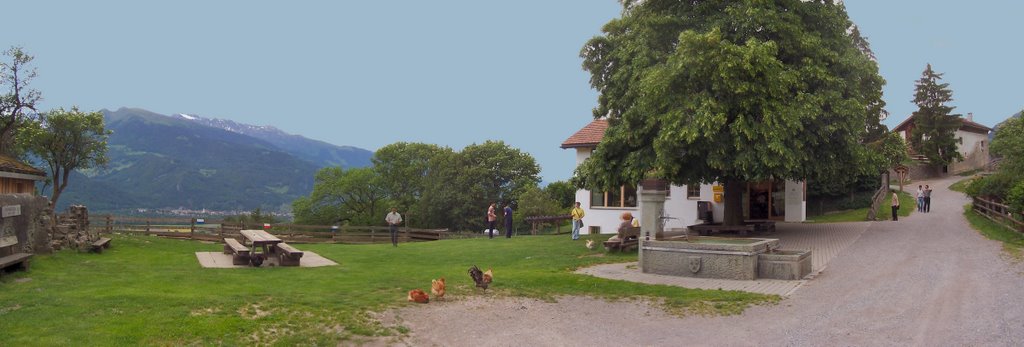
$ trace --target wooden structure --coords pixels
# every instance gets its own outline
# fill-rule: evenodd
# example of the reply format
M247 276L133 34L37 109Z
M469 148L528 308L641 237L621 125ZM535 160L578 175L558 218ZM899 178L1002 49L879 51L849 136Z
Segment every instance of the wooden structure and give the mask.
M531 224L531 235L536 235L539 229L539 226L546 224L554 224L556 228L556 234L560 232L561 224L568 220L572 220L571 215L567 214L566 215L544 216L536 216L526 217L525 220L526 222Z
M706 236L713 233L728 232L733 232L743 236L748 236L751 232L766 233L771 233L775 231L775 221L771 220L745 220L743 225L723 225L719 223L709 224L700 224L687 226L689 230L701 236Z
M223 253L232 255L232 263L235 265L246 265L250 263L250 249L233 238L224 238L225 243Z
M35 194L35 182L43 180L47 177L45 172L8 156L0 155L0 194Z
M282 266L300 266L300 259L303 255L303 252L287 244L282 242L275 245L274 249L274 253L278 254L279 260L279 264Z
M90 251L97 253L102 253L104 249L109 248L111 243L111 238L100 238L96 241L90 245Z
M984 199L975 197L972 202L972 206L973 210L991 220L1009 229L1020 233L1024 233L1024 220L1021 220L1021 212L1012 212L1009 206Z
M224 238L241 238L241 230L262 226L233 223L226 223L207 219L204 223L200 223L194 218L129 217L106 215L91 215L90 228L101 233L119 232L129 234L137 234L218 242L222 242ZM296 243L340 243L353 244L390 243L390 235L389 228L385 226L338 226L316 225L273 224L270 230L279 238L285 242ZM450 238L454 235L446 229L420 229L399 227L399 242L412 242L431 241Z
M605 241L603 244L606 250L612 251L613 250L624 251L630 248L636 247L638 244L641 227L630 227L616 234L616 240Z
M16 267L27 271L29 268L32 255L33 254L27 253L16 252L15 247L18 243L17 237L13 235L10 236L0 237L0 275L2 275L3 271L9 267Z

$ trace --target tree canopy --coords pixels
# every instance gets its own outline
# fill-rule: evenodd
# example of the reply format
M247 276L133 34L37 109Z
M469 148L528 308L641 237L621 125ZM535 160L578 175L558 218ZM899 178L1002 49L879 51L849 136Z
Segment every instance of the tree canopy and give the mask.
M21 155L19 148L15 146L17 131L35 118L36 110L35 105L41 98L41 94L36 90L30 88L29 84L37 75L35 68L30 65L34 58L19 47L12 47L2 53L11 60L0 61L0 88L7 89L0 96L0 153L17 157Z
M864 162L864 140L872 111L878 121L882 81L874 62L858 48L848 30L852 27L843 5L827 1L778 0L774 1L712 1L688 2L654 1L625 1L622 16L603 26L604 35L592 39L582 48L583 68L592 74L591 85L600 93L593 116L609 118L609 129L591 157L579 167L574 183L589 188L611 188L653 175L681 185L723 181L726 187L726 223L739 223L741 182L771 179L810 179L822 182L845 175L850 168Z
M107 164L107 139L111 132L105 128L103 116L100 112L84 113L74 107L70 110L56 109L40 115L38 121L25 124L17 140L48 167L52 186L51 204L55 207L62 191L66 189L71 171L100 167Z
M954 108L946 104L952 100L952 93L948 83L940 83L943 74L935 72L929 63L915 86L915 96L913 102L920 108L912 114L914 125L911 135L911 144L916 152L925 156L929 159L930 165L938 167L945 166L956 160L962 160L962 157L957 149L959 141L954 135L962 123L959 115L950 114Z

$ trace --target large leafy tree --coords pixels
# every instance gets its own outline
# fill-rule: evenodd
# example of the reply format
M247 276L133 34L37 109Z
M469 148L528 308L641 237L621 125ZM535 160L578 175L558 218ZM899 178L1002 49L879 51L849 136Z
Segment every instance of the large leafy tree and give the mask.
M16 132L22 127L33 121L36 110L35 105L41 97L39 92L29 87L29 82L36 77L36 70L31 65L33 57L24 52L21 47L12 47L2 53L7 58L0 62L0 88L6 89L0 96L0 154L20 156L20 149L15 144Z
M56 206L62 192L68 185L71 172L75 170L82 170L104 166L108 162L107 151L107 139L112 132L105 128L103 116L101 112L81 112L74 106L71 110L58 109L40 115L38 121L26 124L20 131L19 142L48 167L52 186L52 194L50 199L52 206Z
M863 141L870 105L878 103L882 83L873 61L856 46L848 31L851 26L843 5L828 1L773 0L717 1L646 1L624 1L623 16L604 25L604 35L591 39L581 51L585 69L592 74L591 84L600 93L594 117L609 117L609 127L602 142L578 170L574 183L593 189L607 189L654 175L682 185L717 181L725 184L725 223L741 223L741 196L744 182L768 179L809 179L822 183L842 176L863 160Z
M927 157L931 165L937 167L945 166L956 160L963 160L957 149L959 140L955 138L955 132L961 125L960 115L951 114L954 107L946 105L952 100L952 92L949 88L949 84L940 82L943 74L935 72L929 63L915 86L915 96L913 102L920 108L912 114L915 126L911 132L911 144L916 152Z
M424 181L430 169L430 162L434 156L453 153L451 149L433 144L401 142L397 142L383 147L377 150L372 158L373 168L378 174L382 185L388 197L396 204L398 209L403 212L416 209L416 204L422 197L425 186Z
M347 222L357 225L374 225L381 224L388 208L385 198L384 189L376 172L369 168L354 168L346 170L339 167L328 167L319 170L316 175L313 192L307 197L301 197L293 202L293 212L295 216L296 222L304 224L331 224L341 222Z

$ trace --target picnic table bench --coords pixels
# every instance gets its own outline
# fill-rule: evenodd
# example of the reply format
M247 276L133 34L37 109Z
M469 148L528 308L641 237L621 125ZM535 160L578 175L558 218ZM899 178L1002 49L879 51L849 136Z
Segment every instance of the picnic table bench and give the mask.
M603 244L606 250L610 251L614 250L623 251L638 245L640 233L640 227L629 227L616 234L618 238L615 240L609 240L604 242Z
M250 249L241 244L240 242L233 238L224 238L225 244L223 254L233 254L232 263L235 265L245 265L250 263Z
M16 266L21 269L27 271L30 265L30 260L33 254L27 253L17 253L9 255L0 258L0 273L2 273L2 270L8 267Z
M275 244L275 251L279 257L279 265L284 266L300 266L300 259L304 253L288 244L283 242Z
M109 248L111 243L111 238L101 238L91 243L90 247L90 251L97 253L102 253L104 249Z

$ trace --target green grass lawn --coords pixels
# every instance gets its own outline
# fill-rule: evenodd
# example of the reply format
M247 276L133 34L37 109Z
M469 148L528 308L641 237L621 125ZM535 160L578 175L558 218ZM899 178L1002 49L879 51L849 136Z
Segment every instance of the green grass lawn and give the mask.
M813 217L807 222L816 223L830 223L845 222L866 221L868 213L869 207L864 208L841 211ZM916 211L916 199L907 192L898 193L901 208L897 214L901 217L909 216L914 211ZM883 205L878 212L878 220L891 220L891 203L890 205L891 194L887 194L887 198L883 201Z
M984 216L972 210L972 204L967 204L964 208L964 214L972 227L988 238L994 240L1002 242L1005 250L1008 254L1019 261L1024 259L1024 234L1018 233L990 220Z
M571 273L578 267L601 263L636 261L636 254L606 254L601 250L587 250L583 241L572 241L565 235L512 238L448 240L406 244L348 245L314 244L296 246L338 262L340 266L313 268L286 268L202 269L193 252L222 250L222 245L142 236L115 236L111 248L101 255L64 251L51 255L36 255L30 271L5 275L0 286L0 345L234 345L251 344L290 345L333 345L357 336L392 335L405 333L404 326L393 329L378 325L367 313L407 304L407 291L418 287L429 292L431 278L446 277L448 285L447 298L482 295L523 296L548 300L560 295L583 295L612 299L647 297L662 300L670 311L709 314L735 314L752 305L778 302L779 297L733 291L690 289L603 279ZM472 265L493 269L495 280L486 294L475 288L466 271Z
M949 189L955 191L963 193L965 193L967 184L968 184L976 178L972 177L969 177L964 179L963 179L956 182L951 185L950 185Z

